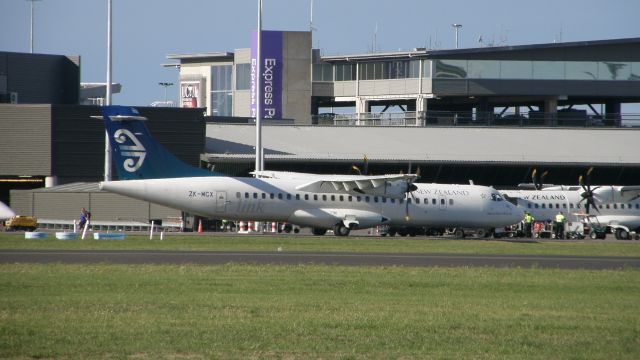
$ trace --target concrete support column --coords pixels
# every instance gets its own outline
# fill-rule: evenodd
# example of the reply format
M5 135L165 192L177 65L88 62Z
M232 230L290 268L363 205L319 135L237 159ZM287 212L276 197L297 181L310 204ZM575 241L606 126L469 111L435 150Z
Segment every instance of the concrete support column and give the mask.
M420 126L425 126L426 124L426 118L428 107L428 103L427 98L420 96L416 99L416 113L417 125Z
M557 98L550 98L546 99L545 98L544 107L545 121L545 125L553 126L557 125L557 110L558 102Z
M370 102L366 99L365 99L358 97L356 100L356 110L358 121L366 119L365 114L370 112L371 107L370 106Z
M605 102L605 119L604 121L605 125L610 126L621 127L621 102Z
M312 99L311 104L311 122L312 124L316 124L318 123L318 119L317 116L319 112L319 105L317 100Z
M478 98L478 103L475 109L476 111L476 121L481 124L485 124L490 125L493 123L493 114L494 108L489 102L488 98L484 97Z

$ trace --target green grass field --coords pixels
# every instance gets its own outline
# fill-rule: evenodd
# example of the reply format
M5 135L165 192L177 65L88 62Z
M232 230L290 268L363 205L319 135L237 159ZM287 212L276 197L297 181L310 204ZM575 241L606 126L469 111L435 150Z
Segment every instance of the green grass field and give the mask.
M195 235L166 234L162 242L157 235L150 241L148 235L128 235L124 241L95 240L87 238L87 240L63 241L55 239L54 234L50 234L47 240L25 240L23 234L0 234L0 249L154 249L177 250L248 251L274 251L279 247L286 251L369 252L428 253L504 254L563 255L590 256L611 256L640 257L640 241L595 241L587 239L580 241L550 241L535 243L520 243L490 240L470 240L432 239L421 237L338 237L327 235L320 237L308 237L290 235L274 236L247 236L211 234Z
M583 270L464 268L354 267L319 265L133 265L93 264L78 265L0 264L0 358L132 358L136 359L183 358L370 359L456 358L478 359L640 359L640 269L592 271ZM238 250L331 251L507 254L530 254L639 256L640 242L602 241L522 243L492 241L413 238L260 236L169 235L162 241L142 235L128 237L123 241L86 241L26 240L20 234L1 234L1 249L106 249Z
M331 359L386 358L471 358L502 359L507 358L640 359L640 270L574 271L536 269L347 267L310 265L288 266L228 265L219 266L85 265L51 265L16 264L0 266L0 358L143 358L327 358Z

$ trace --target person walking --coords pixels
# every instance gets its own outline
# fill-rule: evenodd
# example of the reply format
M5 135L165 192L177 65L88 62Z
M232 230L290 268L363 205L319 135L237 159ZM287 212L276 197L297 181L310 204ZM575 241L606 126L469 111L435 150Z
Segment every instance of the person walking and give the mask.
M84 227L89 217L89 215L86 209L83 207L81 210L81 212L79 218L79 228L81 231Z

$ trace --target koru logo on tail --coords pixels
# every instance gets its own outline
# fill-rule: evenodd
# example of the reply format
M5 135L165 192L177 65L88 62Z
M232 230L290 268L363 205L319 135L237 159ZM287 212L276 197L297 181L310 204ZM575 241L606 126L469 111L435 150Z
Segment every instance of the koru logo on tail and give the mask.
M146 156L146 150L142 144L133 133L126 129L118 129L114 134L115 141L119 144L125 144L129 140L135 145L119 145L122 157L129 157L123 163L124 169L129 172L135 172L142 166Z

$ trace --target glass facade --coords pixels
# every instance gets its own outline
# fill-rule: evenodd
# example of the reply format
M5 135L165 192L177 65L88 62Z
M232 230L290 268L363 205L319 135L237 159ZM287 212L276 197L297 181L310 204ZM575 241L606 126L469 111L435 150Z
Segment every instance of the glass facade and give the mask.
M318 64L313 64L312 70L312 77L313 81L322 82L330 82L334 81L333 76L333 65L326 63L320 63Z
M400 60L398 61L389 61L373 62L359 63L359 80L378 80L395 79L418 78L419 74L420 60Z
M233 69L233 65L219 65L211 67L211 114L215 116L232 116L233 112L232 73Z
M335 72L335 81L356 81L356 64L337 64L334 66Z
M640 80L640 62L594 62L572 61L517 61L495 60L460 60L439 59L433 60L434 78L483 79L513 79L536 80Z
M347 64L313 64L313 72L312 77L313 81L320 82L324 81L328 82L335 81L355 81L357 78L357 70L359 67L359 80L378 80L395 79L418 78L420 74L420 60L401 60L397 61L367 62L357 65L353 63ZM430 62L425 60L423 71L424 77L429 77L430 73Z
M251 64L236 64L236 90L250 90L250 78Z
M467 78L467 60L434 60L434 78Z
M355 81L357 68L359 80L378 80L418 78L421 62L423 67L423 78L476 79L508 79L543 80L640 80L640 62L623 62L551 61L469 60L445 59L433 60L407 60L368 62L341 64L334 64L322 63L313 65L313 81Z

